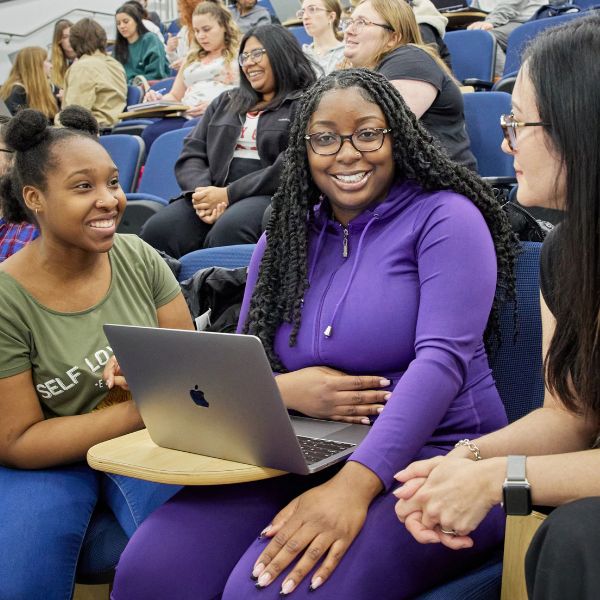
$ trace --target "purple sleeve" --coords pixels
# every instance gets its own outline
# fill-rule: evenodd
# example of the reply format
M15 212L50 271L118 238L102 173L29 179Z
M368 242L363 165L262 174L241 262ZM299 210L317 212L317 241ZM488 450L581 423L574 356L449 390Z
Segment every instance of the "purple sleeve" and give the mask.
M237 333L242 333L248 314L251 298L258 278L259 268L266 246L266 234L263 233L257 244L252 256L248 270L246 285L238 322Z
M384 410L363 442L350 458L367 467L379 476L386 490L394 483L393 475L412 461L430 438L443 419L450 404L458 394L465 380L469 364L482 339L494 297L497 271L495 252L490 233L482 216L471 202L452 194L441 204L423 216L417 216L415 228L421 232L416 239L415 254L418 263L420 300L415 335L415 357L396 386Z

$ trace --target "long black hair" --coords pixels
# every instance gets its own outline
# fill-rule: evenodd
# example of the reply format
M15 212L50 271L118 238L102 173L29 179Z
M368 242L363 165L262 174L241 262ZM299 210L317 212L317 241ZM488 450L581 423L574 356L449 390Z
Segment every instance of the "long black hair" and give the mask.
M240 54L244 52L246 43L250 37L255 37L262 45L268 56L274 76L276 89L274 98L267 106L277 106L285 96L295 91L307 89L316 81L316 76L307 57L300 47L295 37L287 30L279 25L266 24L252 28L245 34L240 43ZM240 83L238 88L231 93L232 99L230 110L237 113L244 113L261 103L263 98L252 88L240 65Z
M137 5L138 4L125 3L115 11L115 16L121 13L127 14L129 16L136 22L137 32L140 38L149 31L143 23L142 7ZM127 63L129 55L129 44L126 38L123 37L117 27L115 46L114 45L113 56L124 65Z
M565 217L557 232L558 255L552 279L556 282L554 307L556 327L545 362L547 384L570 411L590 416L600 423L600 84L600 17L585 17L564 26L548 30L533 43L524 57L524 71L533 85L540 120L548 124L545 129L556 152L561 157L561 166L566 180Z
M391 130L393 158L396 178L414 180L426 190L450 189L470 199L483 215L490 230L496 250L498 279L496 294L485 334L486 342L490 342L498 333L499 306L504 300L515 300L514 269L518 244L506 216L490 187L468 169L452 161L442 152L406 105L399 93L383 76L365 69L349 69L334 72L321 79L302 96L291 129L280 185L272 201L273 208L267 231L267 245L252 298L245 331L260 338L275 370L286 371L273 347L276 330L284 322L292 323L290 345L294 345L301 320L302 299L309 283L307 279L307 255L309 223L321 193L312 180L304 137L311 117L325 93L334 89L358 88L363 96L380 107Z

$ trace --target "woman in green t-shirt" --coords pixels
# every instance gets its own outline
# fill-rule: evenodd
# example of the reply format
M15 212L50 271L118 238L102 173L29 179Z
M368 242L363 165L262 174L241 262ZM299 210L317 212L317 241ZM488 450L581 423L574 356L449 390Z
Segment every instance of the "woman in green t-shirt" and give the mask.
M169 76L170 70L165 47L157 35L148 31L142 20L142 14L131 4L127 3L117 9L116 14L117 35L113 55L125 68L128 83L137 76L142 76L148 80L160 80Z
M17 204L40 229L40 237L0 264L0 384L0 512L0 547L11 551L0 553L0 596L10 598L67 598L71 593L78 556L92 513L99 503L112 511L128 537L149 513L173 494L177 488L93 472L83 461L90 446L144 427L133 401L107 389L102 370L113 354L101 328L105 322L192 329L192 322L177 281L157 253L137 237L115 234L126 203L115 165L93 134L98 128L90 113L80 108L61 118L63 126L75 118L87 132L48 127L44 114L27 108L12 119L5 131L5 144L16 153L11 177L16 195L6 200Z

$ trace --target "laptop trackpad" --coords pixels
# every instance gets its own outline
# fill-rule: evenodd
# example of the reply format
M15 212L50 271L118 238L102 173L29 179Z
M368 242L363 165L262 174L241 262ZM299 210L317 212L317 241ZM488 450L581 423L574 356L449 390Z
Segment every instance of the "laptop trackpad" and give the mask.
M308 437L328 439L343 442L357 444L361 442L370 430L370 426L327 421L315 419L299 417L292 417L291 419L294 430L297 435Z

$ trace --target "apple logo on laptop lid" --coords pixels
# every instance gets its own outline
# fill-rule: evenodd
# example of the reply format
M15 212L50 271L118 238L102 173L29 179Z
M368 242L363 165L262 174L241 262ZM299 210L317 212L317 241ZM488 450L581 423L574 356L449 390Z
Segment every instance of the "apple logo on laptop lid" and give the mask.
M205 397L204 392L199 389L198 384L193 387L195 388L190 390L190 396L196 405L202 407L209 407L209 404Z

